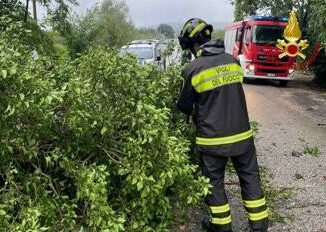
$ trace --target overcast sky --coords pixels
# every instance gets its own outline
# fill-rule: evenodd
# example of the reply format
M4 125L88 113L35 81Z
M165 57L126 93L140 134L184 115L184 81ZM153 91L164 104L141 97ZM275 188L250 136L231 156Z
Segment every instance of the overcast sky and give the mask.
M163 22L168 23L183 23L190 18L197 17L204 19L209 23L212 22L231 22L233 18L233 8L229 2L229 0L125 0L129 8L129 14L136 26L151 26L159 24ZM91 7L100 0L79 0L79 5L75 11L77 12L85 12L86 9Z
M184 22L190 18L197 17L201 18L210 22L219 22L232 21L233 17L233 11L232 7L227 0L125 0L129 8L131 16L136 25L141 26L148 26L158 24L162 22Z
M129 8L131 18L137 26L147 26L156 25L163 22L184 22L190 18L195 17L199 17L210 22L230 22L233 18L233 8L229 2L229 0L125 0ZM99 1L95 0L80 0L80 9L88 8Z

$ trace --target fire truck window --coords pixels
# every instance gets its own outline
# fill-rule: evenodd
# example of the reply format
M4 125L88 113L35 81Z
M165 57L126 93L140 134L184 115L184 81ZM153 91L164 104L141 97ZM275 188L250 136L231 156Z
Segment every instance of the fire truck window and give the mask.
M225 49L227 53L230 53L229 50L230 45L228 40L229 36L229 31L227 31L225 32L224 41L225 45Z
M225 34L225 42L228 43L229 41L228 42L229 38L229 32L228 30Z
M236 41L239 42L241 41L243 31L242 28L238 28L237 30L237 34Z
M229 51L227 52L231 53L232 51L233 46L232 35L232 31L229 31L228 34L227 42L229 45Z
M250 44L249 43L251 40L251 28L246 28L244 40L246 44Z
M266 43L271 44L275 44L277 41L277 39L282 39L283 37L283 35L284 27L280 26L272 26L262 25L258 25L254 27L253 32L253 42L255 43L262 44Z
M232 44L235 40L236 42L236 30L233 30L232 33Z

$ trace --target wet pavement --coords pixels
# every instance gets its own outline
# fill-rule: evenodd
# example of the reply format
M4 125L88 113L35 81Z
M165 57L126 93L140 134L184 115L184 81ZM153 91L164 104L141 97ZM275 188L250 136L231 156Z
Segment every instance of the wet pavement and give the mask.
M294 194L290 201L279 207L280 214L292 216L283 224L274 224L269 231L317 232L326 231L326 119L326 90L318 89L308 85L307 79L300 79L291 83L285 88L277 86L273 83L249 84L245 85L248 108L251 119L257 121L261 126L258 138L257 146L259 163L268 169L271 183L276 187L283 188L281 187L293 188ZM305 148L316 149L320 154L317 158L312 154L304 154Z

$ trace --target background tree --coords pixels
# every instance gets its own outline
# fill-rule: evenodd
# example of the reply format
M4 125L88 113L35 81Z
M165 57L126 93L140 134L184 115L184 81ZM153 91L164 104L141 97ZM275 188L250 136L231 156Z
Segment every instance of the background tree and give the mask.
M128 8L124 2L113 0L105 0L99 5L97 5L87 12L85 16L81 17L76 17L71 24L72 28L66 33L66 37L71 48L75 53L79 53L83 51L88 47L94 44L113 47L118 47L132 40L134 28L133 23L128 18Z
M250 15L255 15L257 11L259 8L259 1L251 0L236 0L231 2L234 6L234 17L235 21L238 21L243 20L244 17Z
M173 38L175 37L175 33L173 27L167 24L160 24L157 29L158 33L162 35L166 38Z
M139 28L135 28L134 33L133 31L132 39L136 40L149 39L153 39L157 38L157 32L154 28L150 28L143 27Z
M311 19L309 22L309 34L312 41L318 41L321 43L322 47L321 51L317 59L312 68L315 73L315 77L314 81L318 84L321 85L326 86L326 54L325 50L326 46L326 17L325 19L326 11L326 4L324 0L315 0L311 1Z
M282 17L288 17L289 13L293 8L297 9L300 22L303 28L306 26L310 12L310 4L308 4L308 1L302 0L304 1L284 0L274 0L270 1L268 0L256 0L258 1L250 0L236 0L230 2L235 6L234 13L235 21L243 20L245 16L255 15L258 13L265 15L275 16Z
M24 5L18 0L3 0L1 1L0 2L0 16L6 15L11 18L16 20L23 20L24 15L25 11Z
M326 4L324 0L313 0L311 3L312 11L311 9L312 15L312 19L310 23L310 27L311 27L313 32L323 44L326 44Z
M25 44L31 51L35 50L38 54L57 55L62 51L56 51L56 42L57 38L54 38L54 34L57 37L65 33L70 35L71 29L68 19L70 12L70 4L76 4L76 0L40 0L36 2L45 7L47 11L47 18L45 23L46 27L38 25L36 20L33 20L28 9L31 2L31 0L22 1L18 0L4 0L0 2L0 16L2 16L0 23L0 31L3 31L9 25L15 25L20 28L19 33L15 34L15 37L20 36L21 43ZM28 33L22 29L26 29L30 32Z
M286 0L275 0L271 1L265 0L260 0L259 3L259 7L260 11L264 12L272 16L284 17L288 17L289 13L292 9L297 9L298 18L302 28L305 28L308 22L308 18L310 13L310 4L305 0L300 1Z
M224 37L225 31L221 29L217 29L219 30L214 30L212 34L212 39L220 39L224 40Z
M4 31L7 31L7 33L11 33L12 38L19 40L21 44L23 44L28 47L30 52L34 50L40 54L44 54L51 55L54 51L53 43L44 30L36 24L34 20L25 21L25 13L26 7L21 1L17 0L5 0L0 2L0 34L3 34ZM6 30L14 25L16 30Z

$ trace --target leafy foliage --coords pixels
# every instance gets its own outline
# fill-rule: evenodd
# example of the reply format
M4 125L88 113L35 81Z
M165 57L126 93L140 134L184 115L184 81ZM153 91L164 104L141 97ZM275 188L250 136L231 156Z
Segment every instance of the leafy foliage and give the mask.
M48 19L53 29L61 31L65 29L65 27L70 26L67 24L69 24L68 20L70 13L70 6L73 5L77 5L78 0L39 0L40 4L46 7L48 15Z
M0 16L9 15L11 19L12 18L16 20L23 20L23 15L24 17L25 10L22 3L18 0L4 0L0 2Z
M1 156L0 173L0 227L8 231L71 231L88 229L93 231L167 231L174 216L172 206L183 207L197 203L209 190L209 185L206 179L197 174L197 167L189 162L189 141L184 134L187 127L173 106L175 97L179 90L179 68L171 68L163 73L153 67L140 67L134 58L128 56L120 57L117 51L93 48L73 61L65 60L57 61L45 56L33 59L28 48L17 39L10 39L10 30L4 30L0 39L0 112L0 152ZM22 29L16 28L17 33Z
M311 6L312 4L312 16L313 20L311 20L311 27L313 30L316 35L317 33L318 39L318 40L326 44L326 26L325 28L326 22L325 16L326 14L326 5L325 1L321 0L313 0Z
M325 1L319 0L314 0L311 2L312 14L310 24L309 23L310 29L310 37L312 41L320 41L323 46L323 48L319 54L312 68L315 74L315 78L314 81L318 84L325 87L326 85L326 51L325 53L326 45L326 27L324 26L326 22L325 19L326 10L326 6Z
M47 35L45 31L40 28L34 21L28 22L23 22L21 18L22 8L21 3L16 3L11 5L6 3L5 7L0 10L1 15L0 16L0 29L1 37L6 37L6 39L11 40L11 39L16 41L27 46L28 50L31 51L35 50L39 53L48 55L54 52L53 43L51 39ZM12 8L17 8L17 11L16 11ZM8 13L12 11L16 13ZM6 31L6 33L3 32Z
M326 53L325 48L326 50L325 46L320 52L317 57L315 62L313 63L312 70L314 71L315 75L314 82L319 85L325 87L326 87L326 77L325 79L326 73Z
M281 17L287 17L290 11L294 8L298 10L299 20L300 18L301 25L305 27L308 20L308 17L310 13L310 4L306 1L281 0L272 0L274 1L262 0L257 1L249 0L236 0L230 2L235 5L234 13L235 17L235 21L243 20L244 16L254 15L259 12L260 14L276 16Z

